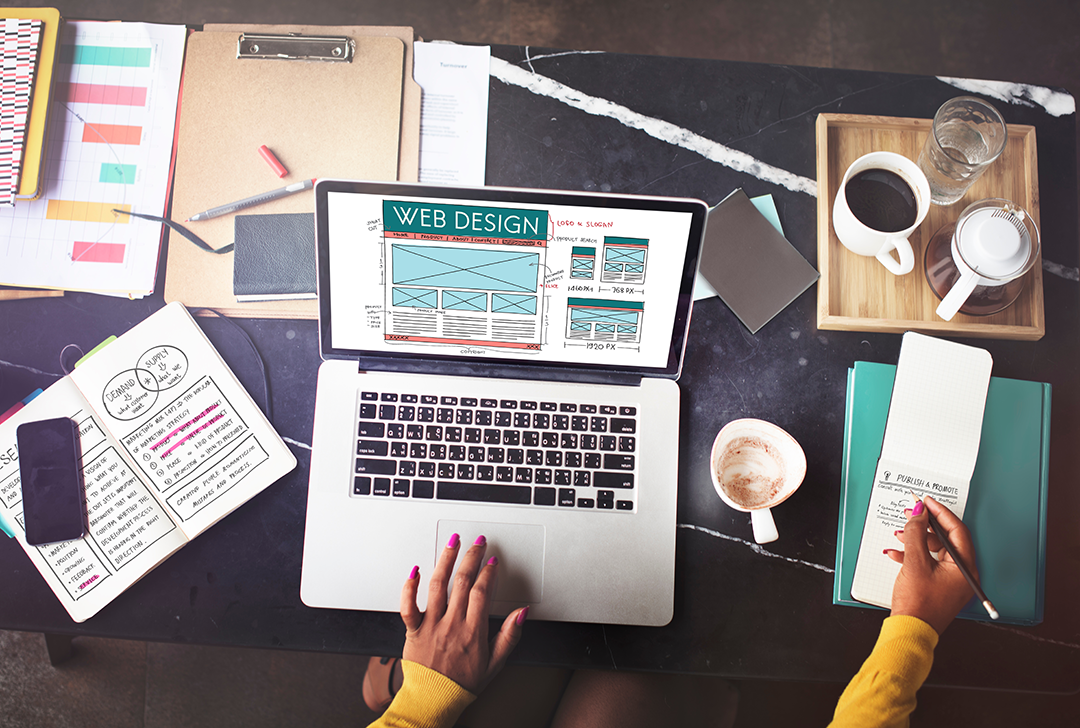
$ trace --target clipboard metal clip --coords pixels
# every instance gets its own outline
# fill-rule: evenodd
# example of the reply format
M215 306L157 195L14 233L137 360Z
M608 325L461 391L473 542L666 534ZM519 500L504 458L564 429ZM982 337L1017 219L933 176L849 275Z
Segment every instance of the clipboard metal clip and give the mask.
M339 62L351 62L354 52L354 41L348 37L310 36L295 34L256 34L244 33L239 36L237 48L237 58L245 58Z

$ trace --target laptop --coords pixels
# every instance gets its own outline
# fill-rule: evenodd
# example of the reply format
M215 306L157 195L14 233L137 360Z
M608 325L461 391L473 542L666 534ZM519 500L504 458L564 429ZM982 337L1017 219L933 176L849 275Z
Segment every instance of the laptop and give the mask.
M678 386L707 207L697 200L497 188L456 188L397 183L320 180L315 188L321 366L318 375L300 598L311 607L397 612L402 586L416 564L425 583L442 548L456 532L466 548L483 534L500 565L492 612L504 614L528 603L531 619L660 626L673 615L680 397Z

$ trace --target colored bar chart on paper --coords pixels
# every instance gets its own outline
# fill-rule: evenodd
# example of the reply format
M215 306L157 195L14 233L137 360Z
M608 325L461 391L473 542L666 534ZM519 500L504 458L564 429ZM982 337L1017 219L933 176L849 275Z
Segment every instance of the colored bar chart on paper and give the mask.
M55 123L50 121L46 170L41 198L0 212L0 284L91 291L139 298L153 292L163 232L162 224L138 218L133 214L164 215L186 30L183 26L130 23L71 22L63 25L52 97Z
M147 97L147 88L141 87L106 84L80 83L58 84L55 97L69 102L84 103L111 104L126 106L145 106Z
M102 183L122 184L126 184L130 185L135 183L136 171L136 165L130 164L112 164L106 163L101 165L98 181Z
M123 263L126 245L114 243L98 243L75 241L73 248L73 260L83 262L110 263Z
M100 143L105 144L137 145L141 143L142 133L142 128L138 126L110 124L85 124L83 130L81 141L90 144Z
M64 200L47 200L46 220L58 220L128 224L130 218L125 215L118 215L112 211L118 209L130 212L130 205L120 205L113 203L98 203L82 201Z
M76 66L80 65L149 68L151 61L151 48L147 47L102 46L65 44L60 47L60 62Z

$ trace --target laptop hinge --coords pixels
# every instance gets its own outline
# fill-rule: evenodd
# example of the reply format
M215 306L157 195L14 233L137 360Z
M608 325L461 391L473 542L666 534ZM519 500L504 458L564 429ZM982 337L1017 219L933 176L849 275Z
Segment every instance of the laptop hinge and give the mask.
M635 386L639 385L643 377L635 373L580 369L567 367L540 367L524 365L502 365L490 363L475 365L459 362L404 361L400 359L365 357L358 361L358 371L386 371L404 373L452 376L485 377L547 381L561 381L577 383Z

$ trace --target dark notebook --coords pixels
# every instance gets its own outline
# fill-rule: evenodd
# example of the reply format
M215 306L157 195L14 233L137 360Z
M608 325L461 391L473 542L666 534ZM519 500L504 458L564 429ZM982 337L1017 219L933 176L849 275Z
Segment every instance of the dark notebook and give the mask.
M250 301L316 298L316 261L313 213L290 213L286 214L236 215L234 227L233 291L238 301Z
M699 270L701 274L715 289L720 297L752 333L756 332L818 279L819 274L755 207L743 191L738 189L709 211Z

